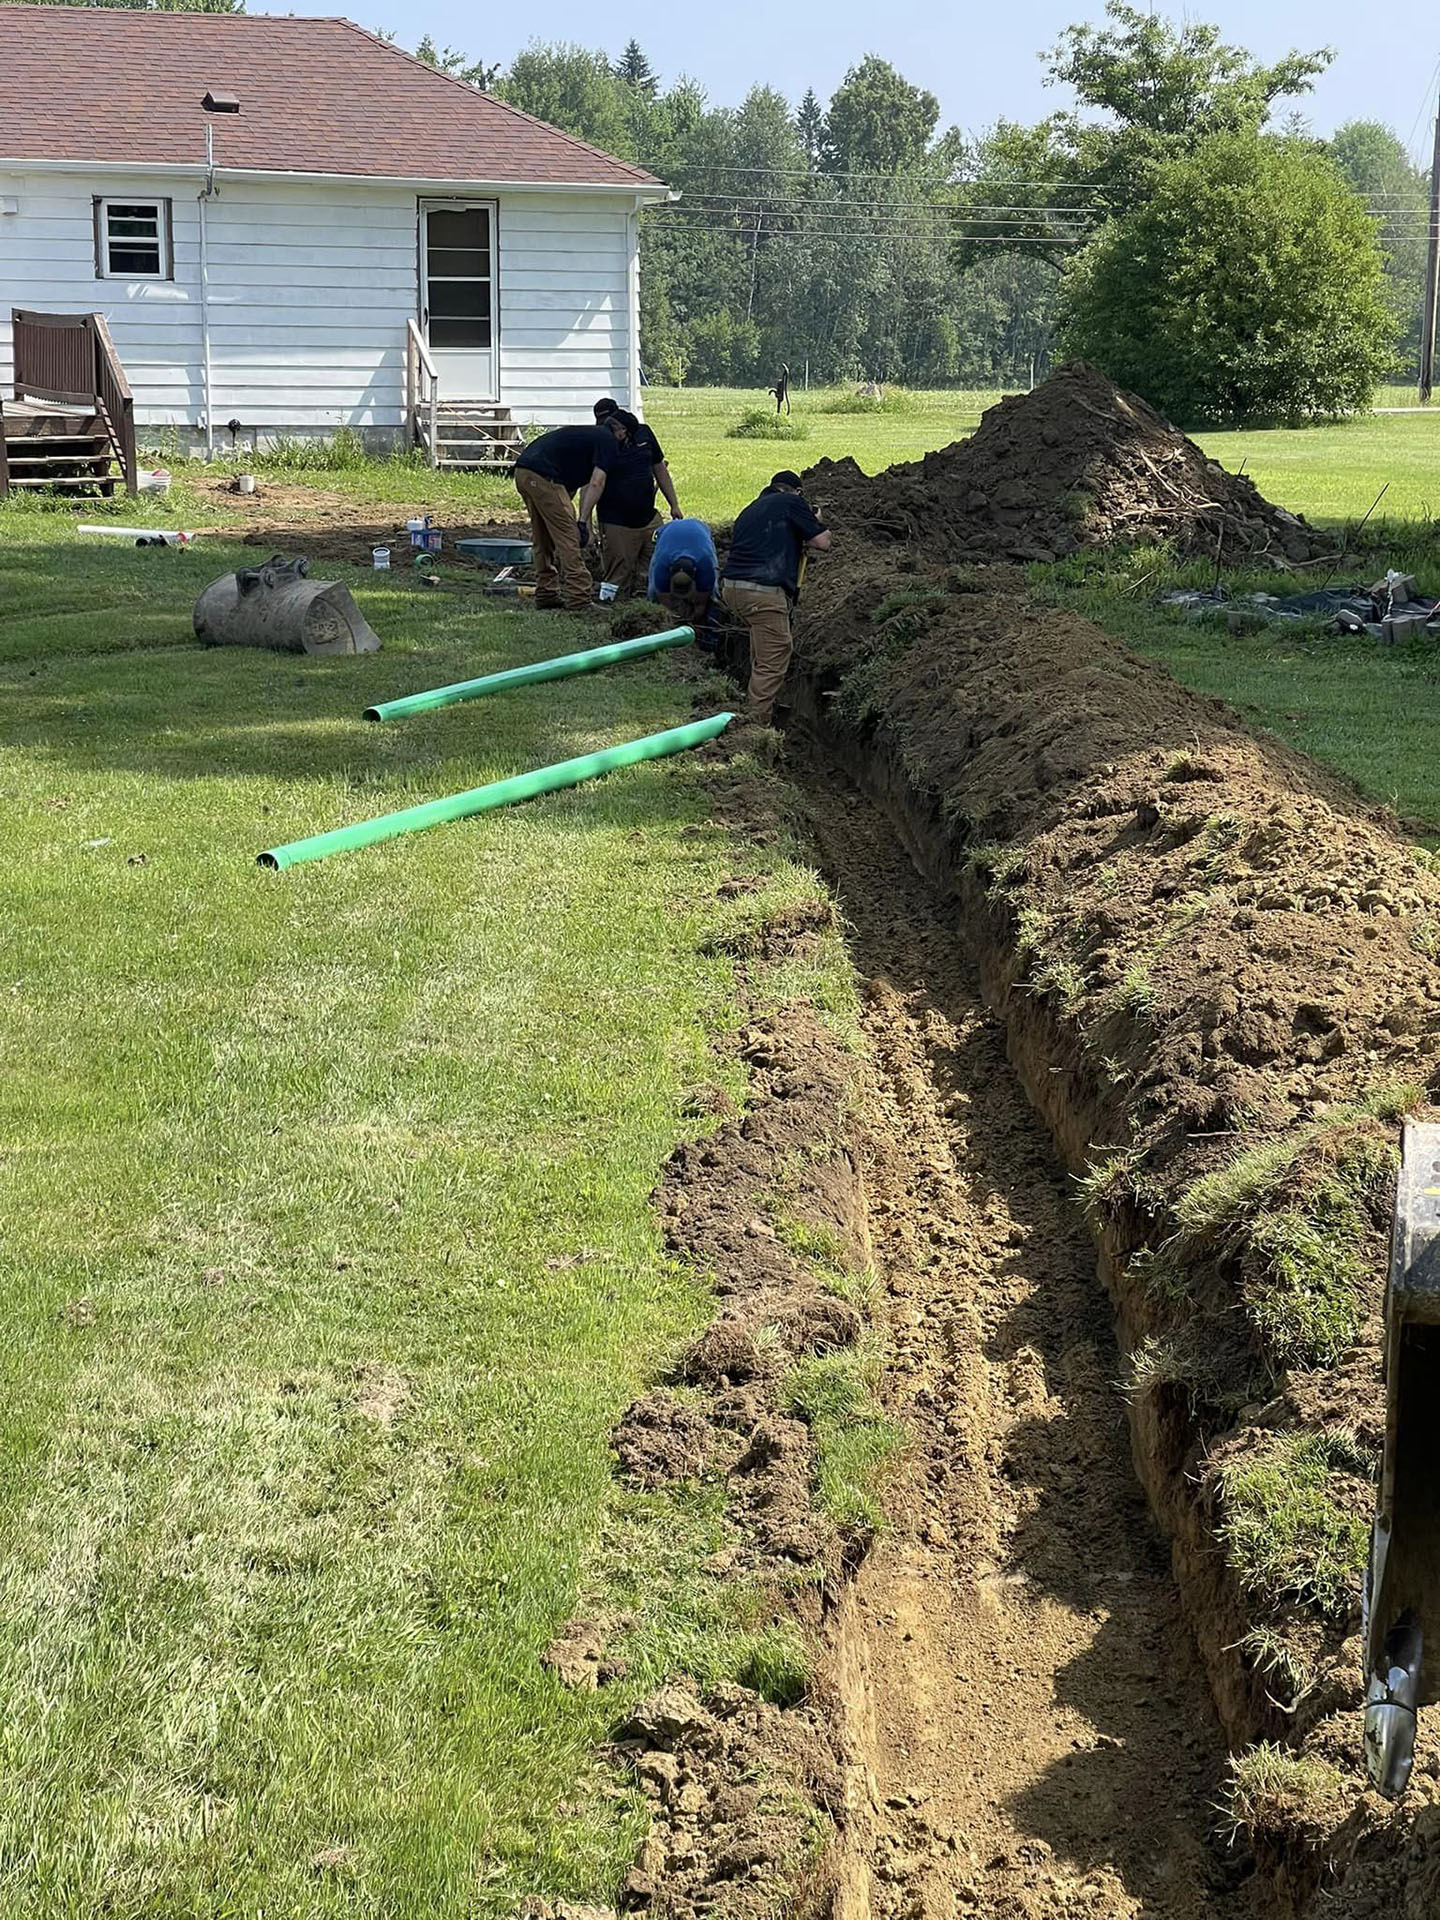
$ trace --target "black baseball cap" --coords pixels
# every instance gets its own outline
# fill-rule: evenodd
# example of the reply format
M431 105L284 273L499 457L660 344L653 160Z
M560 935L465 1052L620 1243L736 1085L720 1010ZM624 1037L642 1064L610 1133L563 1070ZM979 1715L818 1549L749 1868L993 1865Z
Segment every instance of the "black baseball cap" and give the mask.
M598 423L620 411L618 403L614 398L606 396L596 401L593 407L593 414Z
M782 470L775 473L769 483L771 487L783 487L800 490L802 486L801 476L792 470Z

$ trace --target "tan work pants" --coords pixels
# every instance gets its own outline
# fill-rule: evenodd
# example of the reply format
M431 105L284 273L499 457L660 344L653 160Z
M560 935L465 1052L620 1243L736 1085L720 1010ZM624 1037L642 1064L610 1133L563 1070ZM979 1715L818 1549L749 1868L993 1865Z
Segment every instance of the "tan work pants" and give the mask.
M651 544L655 530L662 522L657 514L646 526L637 528L602 522L604 570L603 579L617 585L617 599L624 600L644 595L648 588L648 573Z
M554 608L562 604L571 611L590 606L593 596L593 582L581 549L573 500L563 487L524 468L515 469L515 484L528 513L531 527L536 581L536 606Z
M748 717L767 724L772 720L775 702L785 678L792 654L789 598L781 587L738 581L722 581L721 602L748 627L751 667L746 710Z

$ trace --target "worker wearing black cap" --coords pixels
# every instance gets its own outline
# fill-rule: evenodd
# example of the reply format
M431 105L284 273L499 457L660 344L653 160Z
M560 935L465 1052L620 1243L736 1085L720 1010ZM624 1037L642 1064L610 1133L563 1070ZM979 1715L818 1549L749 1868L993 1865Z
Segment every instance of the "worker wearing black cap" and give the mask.
M784 469L774 475L764 492L738 515L721 578L721 602L748 627L751 664L746 717L768 725L792 655L791 608L798 599L806 554L829 550L831 535L804 499L799 475Z

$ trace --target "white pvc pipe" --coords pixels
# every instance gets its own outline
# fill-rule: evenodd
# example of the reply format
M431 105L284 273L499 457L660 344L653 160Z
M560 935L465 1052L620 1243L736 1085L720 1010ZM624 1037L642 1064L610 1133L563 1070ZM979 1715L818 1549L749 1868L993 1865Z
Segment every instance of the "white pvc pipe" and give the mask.
M108 524L81 524L76 529L77 535L90 535L128 539L162 540L167 544L185 546L190 544L194 536L188 530L165 530L141 527L121 527Z
M199 235L200 319L203 368L206 460L214 458L214 423L212 395L211 347L208 306L208 249L207 204L214 190L213 125L207 120L205 128L207 173L205 185L198 197Z

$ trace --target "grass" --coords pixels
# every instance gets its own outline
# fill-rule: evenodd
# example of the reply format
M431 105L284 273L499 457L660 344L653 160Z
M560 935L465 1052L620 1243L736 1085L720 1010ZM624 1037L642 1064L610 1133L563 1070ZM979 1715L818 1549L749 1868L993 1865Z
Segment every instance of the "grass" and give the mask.
M872 1397L882 1368L878 1349L864 1344L857 1349L812 1357L797 1364L787 1379L782 1396L788 1411L810 1425L817 1445L817 1497L820 1505L844 1528L853 1532L874 1532L884 1523L883 1506L879 1496L882 1475L901 1444L901 1431Z
M1393 1173L1398 1155L1392 1132L1394 1119L1426 1098L1418 1087L1380 1088L1365 1101L1333 1109L1287 1135L1261 1142L1195 1183L1177 1200L1175 1257L1184 1259L1214 1250L1239 1256L1243 1309L1265 1358L1273 1370L1333 1364L1352 1346L1362 1321L1364 1282L1374 1259L1375 1208Z
M1345 1786L1333 1765L1315 1756L1295 1754L1276 1744L1262 1743L1231 1758L1231 1774L1225 1805L1235 1828L1256 1831L1283 1825L1326 1808L1335 1808L1344 1800Z
M1219 1530L1230 1564L1243 1585L1272 1605L1286 1600L1311 1607L1330 1619L1344 1619L1356 1603L1368 1547L1367 1522L1336 1498L1335 1476L1368 1477L1373 1467L1352 1435L1342 1430L1295 1429L1267 1435L1253 1449L1227 1462L1218 1473L1223 1509Z
M0 1507L0 1888L15 1920L121 1915L502 1915L528 1891L609 1899L643 1815L593 1776L591 1755L624 1699L564 1692L537 1656L578 1602L617 1592L638 1611L626 1694L684 1667L795 1688L798 1650L743 1589L698 1592L696 1567L722 1525L714 1501L654 1504L611 1488L608 1427L707 1312L695 1283L664 1260L648 1196L689 1087L714 1076L708 1036L735 1018L733 963L707 944L736 855L693 759L656 764L519 809L275 876L255 869L257 848L687 718L690 689L650 663L379 729L359 720L367 702L582 643L594 625L420 594L404 577L346 573L386 650L352 661L193 648L187 618L196 585L254 549L148 550L76 543L65 514L30 505L0 514L0 992L0 1281L8 1307ZM812 885L783 848L752 854L782 889ZM139 511L175 525L175 502Z
M769 411L763 408L751 408L744 413L738 422L726 430L727 437L733 439L768 441L796 441L809 438L809 422Z

